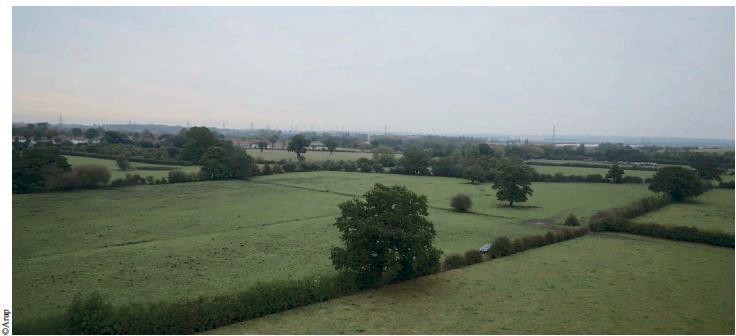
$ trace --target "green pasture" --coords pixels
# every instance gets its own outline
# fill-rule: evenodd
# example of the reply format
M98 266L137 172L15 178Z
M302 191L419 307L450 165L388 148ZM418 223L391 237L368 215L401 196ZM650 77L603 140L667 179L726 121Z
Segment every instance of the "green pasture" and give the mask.
M734 205L734 190L730 189L711 189L696 198L687 202L671 204L658 210L636 218L635 222L652 222L670 225L696 227L701 229L716 230L734 233L734 222L735 218Z
M65 155L69 164L73 167L80 165L91 164L100 165L106 167L110 173L111 177L111 181L120 178L124 178L126 174L137 174L143 177L152 176L156 178L168 177L168 171L176 169L181 170L188 173L199 172L199 166L184 166L168 165L134 162L130 161L132 169L124 171L119 169L115 160L77 156ZM148 167L154 167L154 169L145 169Z
M549 219L557 220L572 212L584 217L595 211L625 204L651 194L644 186L576 183L534 183L535 193L526 206L509 209L496 200L490 184L472 185L463 179L338 172L310 172L257 177L249 181L228 181L139 186L101 190L84 190L59 193L13 195L13 298L15 322L20 324L62 313L76 293L96 290L117 304L154 300L167 300L228 293L246 288L256 282L277 279L296 279L333 272L329 259L329 248L340 243L337 230L331 225L339 214L338 204L368 190L376 182L407 185L410 189L429 197L430 217L438 231L437 245L447 253L460 253L488 242L501 235L512 237L544 232ZM477 213L460 214L449 211L449 199L458 192L469 193L473 199Z
M574 167L568 166L543 166L531 165L529 166L539 173L552 174L561 173L565 175L582 175L584 176L594 174L599 174L605 177L609 170L605 168ZM641 177L642 179L652 177L656 171L638 170L626 169L624 166L625 175Z
M734 334L734 254L732 249L619 234L595 234L511 256L354 295L307 306L210 331L219 334Z
M354 161L361 158L365 158L372 159L372 152L335 152L331 154L329 151L308 151L304 156L307 161L318 161L337 160ZM276 161L284 159L297 161L296 153L283 150L269 150L265 149L262 153L259 149L248 149L247 153L255 158L265 160L272 160ZM396 157L397 159L401 156L397 153Z

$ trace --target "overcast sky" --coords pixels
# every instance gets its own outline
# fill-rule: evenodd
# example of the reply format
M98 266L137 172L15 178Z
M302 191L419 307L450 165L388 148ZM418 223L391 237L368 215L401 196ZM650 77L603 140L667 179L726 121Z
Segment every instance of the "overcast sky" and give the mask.
M574 134L734 138L734 9L707 7L636 8L493 7L475 8L285 8L227 7L155 8L15 7L13 11L13 121L57 121L60 112L69 123L154 123L202 125L233 128L265 127L273 128L379 130L442 133L548 134L555 123L559 134Z

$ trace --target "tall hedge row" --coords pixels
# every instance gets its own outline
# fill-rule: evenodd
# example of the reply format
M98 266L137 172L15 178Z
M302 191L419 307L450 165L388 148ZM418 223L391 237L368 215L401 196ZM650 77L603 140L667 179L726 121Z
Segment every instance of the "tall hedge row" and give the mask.
M276 281L258 284L237 294L201 298L176 302L161 302L114 306L99 295L95 294L75 298L65 317L64 329L56 332L79 334L191 334L274 313L358 292L361 288L357 285L358 281L352 273L341 273L335 276L297 280Z

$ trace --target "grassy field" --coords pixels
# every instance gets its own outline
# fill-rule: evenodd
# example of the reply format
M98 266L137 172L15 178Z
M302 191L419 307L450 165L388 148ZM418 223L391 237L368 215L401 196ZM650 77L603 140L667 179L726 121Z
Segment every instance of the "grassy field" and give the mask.
M544 219L560 219L571 211L584 217L597 210L624 204L650 194L644 186L628 185L556 183L536 183L534 195L525 207L511 209L501 206L489 185L472 185L461 179L359 173L313 172L258 177L250 181L229 181L129 187L109 190L95 190L23 195L13 195L13 302L16 323L61 314L76 293L96 289L117 304L228 293L248 287L258 281L289 278L297 279L333 271L328 256L330 247L339 244L337 230L331 225L339 212L337 204L366 191L376 182L407 185L412 190L427 195L431 206L430 217L438 232L437 245L447 253L459 253L482 245L501 235L513 237L544 232ZM476 205L477 214L458 214L447 210L449 198L459 192L471 194Z
M126 171L119 170L119 169L115 160L103 159L87 157L66 155L68 163L73 166L87 164L101 165L107 168L111 175L111 181L118 178L124 178L126 174L138 174L144 177L151 176L155 178L168 177L169 170L177 169L189 173L195 172L199 171L199 166L184 166L166 165L134 162L130 162L133 169ZM168 169L155 169L157 170L144 169L147 167L164 167Z
M561 173L565 175L582 175L599 174L605 177L609 169L603 168L575 167L561 166L543 166L529 165L539 173L552 174ZM636 170L626 169L624 166L625 175L646 178L654 176L655 171Z
M224 334L540 334L732 334L734 330L734 249L722 248L626 235L597 234L522 253L517 255L350 296L308 306L218 329L210 332Z
M372 153L368 152L335 152L331 154L327 151L306 151L308 152L304 155L307 161L345 160L349 160L353 161L362 158L372 159ZM255 158L259 158L265 160L273 160L277 161L282 159L289 160L296 160L296 154L293 152L289 152L285 150L265 150L262 152L257 149L248 149L247 153ZM396 159L400 158L401 154L396 154Z
M693 200L686 203L672 204L658 210L636 218L635 221L640 222L653 222L663 224L682 226L692 226L703 229L717 230L734 233L734 220L735 216L734 207L734 190L726 189L711 189Z

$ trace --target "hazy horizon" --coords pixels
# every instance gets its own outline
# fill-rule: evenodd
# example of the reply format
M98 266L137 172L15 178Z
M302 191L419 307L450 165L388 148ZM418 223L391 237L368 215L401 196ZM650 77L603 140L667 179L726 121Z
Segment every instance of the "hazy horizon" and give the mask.
M724 139L734 139L734 8L722 7L491 7L475 8L451 7L391 8L177 7L14 7L13 12L13 121L55 122L62 113L66 123L92 124L133 122L178 125L186 124L248 129L253 122L257 128L382 130L387 125L390 132L449 134L511 134L548 135L555 124L559 135L631 136Z

